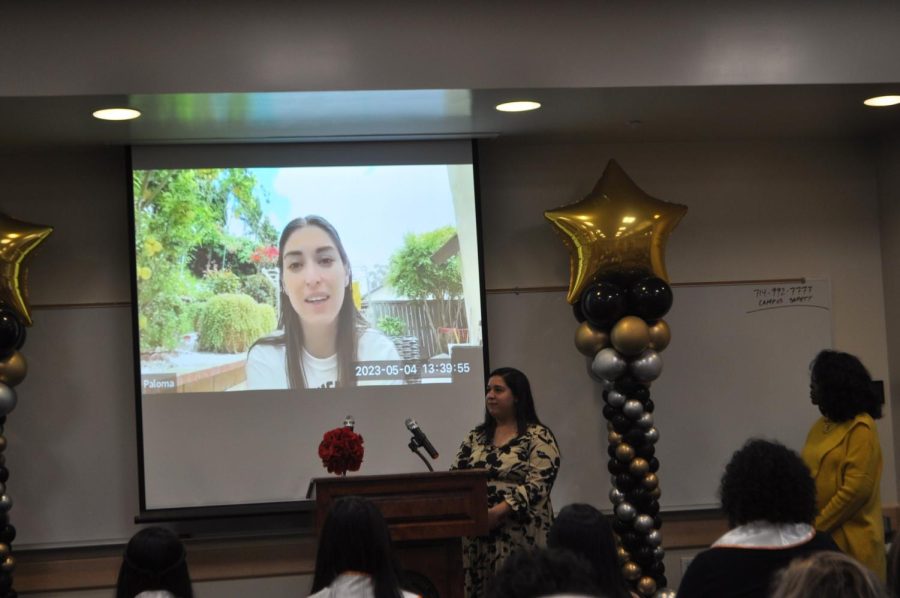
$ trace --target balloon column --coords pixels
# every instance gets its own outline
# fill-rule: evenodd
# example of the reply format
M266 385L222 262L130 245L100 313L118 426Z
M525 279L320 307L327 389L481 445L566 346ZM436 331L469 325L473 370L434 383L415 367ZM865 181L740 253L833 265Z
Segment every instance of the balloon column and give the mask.
M654 452L659 433L653 422L654 403L650 396L650 384L661 375L663 365L660 354L670 343L670 329L663 318L672 306L673 296L667 281L664 258L666 239L688 209L684 206L662 201L643 193L614 160L610 161L593 191L581 201L544 213L561 235L570 252L570 281L568 298L580 323L575 334L575 347L591 359L589 374L603 386L604 412L608 430L608 468L613 480L609 497L615 510L613 526L619 540L619 557L624 575L641 596L669 596L663 558L659 499L662 494L657 473L661 465Z
M27 372L26 361L19 351L25 342L26 334L25 326L31 324L26 284L27 278L26 258L52 232L52 228L22 222L0 214L0 597L9 598L18 596L13 587L12 573L16 565L11 546L16 534L14 526L10 524L9 513L13 503L7 492L6 486L9 476L5 455L7 440L4 434L7 416L17 405L17 396L14 387L23 381Z

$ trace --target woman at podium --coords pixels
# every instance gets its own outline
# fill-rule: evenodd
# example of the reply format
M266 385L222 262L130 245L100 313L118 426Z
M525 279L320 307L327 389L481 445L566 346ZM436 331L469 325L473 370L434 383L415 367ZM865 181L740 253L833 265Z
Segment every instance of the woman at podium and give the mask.
M484 596L490 580L510 553L521 547L544 546L553 517L550 494L560 463L558 446L551 430L540 423L536 412L529 382L524 373L512 368L500 368L491 372L486 389L484 421L470 432L460 448L452 469L485 469L489 471L488 490L489 535L463 540L466 597L473 598Z

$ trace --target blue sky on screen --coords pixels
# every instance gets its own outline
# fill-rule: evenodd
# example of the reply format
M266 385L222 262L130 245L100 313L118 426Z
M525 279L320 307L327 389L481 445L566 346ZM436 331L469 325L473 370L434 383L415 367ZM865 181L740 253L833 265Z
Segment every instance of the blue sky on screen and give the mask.
M401 247L405 234L427 232L443 226L455 226L455 217L447 167L443 165L404 165L394 166L313 167L293 168L263 168L251 169L269 202L263 209L278 232L294 217L316 214L324 217L334 225L342 239L354 270L361 273L366 269L387 264L392 254Z

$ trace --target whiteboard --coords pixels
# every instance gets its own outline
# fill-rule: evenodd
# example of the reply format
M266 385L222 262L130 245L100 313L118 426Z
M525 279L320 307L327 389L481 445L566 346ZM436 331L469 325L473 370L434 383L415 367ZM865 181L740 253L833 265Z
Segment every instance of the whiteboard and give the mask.
M660 435L656 455L660 462L661 507L670 510L718 507L717 488L725 463L749 437L775 438L798 451L819 411L809 401L809 365L819 350L832 346L830 289L827 279L787 285L730 285L674 287L674 306L665 318L672 331L672 343L662 354L665 370L650 390L656 409L653 416ZM531 379L539 416L555 432L562 454L562 466L552 496L557 508L572 502L586 502L608 511L610 479L607 469L607 434L601 388L588 375L589 359L575 350L574 335L578 325L563 292L490 294L487 303L491 368L507 365L522 369Z

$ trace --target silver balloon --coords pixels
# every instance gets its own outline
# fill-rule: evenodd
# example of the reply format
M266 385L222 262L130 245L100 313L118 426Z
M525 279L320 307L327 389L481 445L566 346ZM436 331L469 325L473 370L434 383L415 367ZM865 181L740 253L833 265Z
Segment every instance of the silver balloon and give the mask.
M657 547L661 546L662 540L662 536L660 530L651 530L647 535L647 543L652 546ZM652 517L651 520L652 523Z
M596 354L593 360L591 367L594 374L606 380L615 380L625 373L628 365L624 358L613 348L608 347L603 349Z
M626 396L614 390L612 390L608 393L606 402L611 406L616 408L620 408L624 405L626 401Z
M659 439L659 431L655 427L651 427L650 429L645 432L645 437L646 441L650 444L655 444Z
M17 396L13 388L0 382L0 416L4 416L11 412L15 409L17 402Z
M614 487L609 491L609 496L610 502L614 505L618 505L625 502L625 494L618 489Z
M648 430L653 427L653 418L651 413L646 412L638 418L636 422L637 426L643 429Z
M618 519L624 522L631 522L637 515L637 511L634 506L627 502L622 502L615 507L615 514Z
M657 379L661 373L663 368L662 360L658 353L652 349L647 349L640 354L637 358L630 363L630 369L635 378L639 381L651 381Z
M664 588L659 590L654 594L654 598L676 598L677 591L668 588Z
M13 507L13 502L11 498L6 494L2 494L0 497L0 513L4 513L9 511Z
M656 561L662 561L665 556L665 549L661 546L656 546L653 551L653 556Z
M625 416L633 420L639 419L644 412L642 404L637 400L631 399L626 401L622 409Z
M654 530L653 528L654 522L652 517L646 514L642 514L637 516L634 523L634 529L641 533L647 534Z

